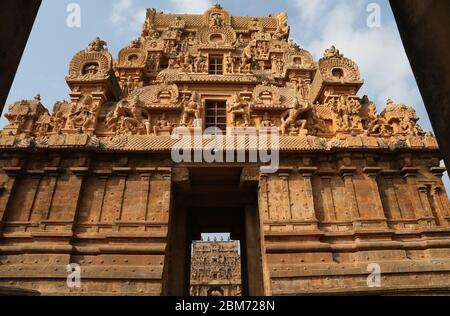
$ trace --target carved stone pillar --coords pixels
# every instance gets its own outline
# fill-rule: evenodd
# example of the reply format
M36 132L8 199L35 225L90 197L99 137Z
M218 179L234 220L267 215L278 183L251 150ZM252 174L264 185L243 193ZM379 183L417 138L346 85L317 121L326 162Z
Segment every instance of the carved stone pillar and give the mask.
M103 170L96 170L92 173L94 173L96 177L102 181L101 184L101 189L98 195L98 199L94 200L95 206L92 210L96 211L96 215L97 215L95 219L96 227L94 231L99 232L99 224L103 221L103 217L105 198L107 188L108 180L112 173L111 171Z
M401 171L406 182L408 187L409 196L413 205L416 217L421 227L426 227L435 226L436 222L433 216L429 212L424 205L423 196L422 198L423 192L419 193L418 187L416 182L416 178L419 168L409 167L404 167Z
M261 174L259 184L258 190L259 194L259 205L261 221L264 223L270 219L269 198L269 194L268 186L269 176L266 174Z
M318 229L318 220L315 211L314 199L313 194L312 178L315 172L319 169L315 167L299 167L298 170L299 174L301 174L303 178L305 191L305 215L306 216L305 220L311 221L312 225L313 225L312 229Z
M89 167L72 167L68 170L70 170L74 178L72 182L71 180L72 185L71 186L71 190L70 194L73 194L76 198L71 205L69 203L68 207L67 212L73 220L72 224L70 225L69 230L74 230L76 224L78 213L79 205L83 188L84 182L89 172Z
M257 211L255 206L250 205L245 208L245 227L247 262L248 291L250 296L261 296L266 295L265 291L264 272L264 261L265 253L262 253L262 236L260 230L258 211Z
M433 219L429 221L428 225L434 226L438 223L437 222L438 219L434 216L428 195L431 194L431 188L428 187L430 186L424 185L420 185L418 186L419 196L424 213L425 217L428 219Z
M144 214L144 219L146 223L149 219L149 202L151 187L151 180L156 171L156 168L138 168L136 169L139 174L140 174L142 183L141 190L140 209L142 210L142 214Z
M50 214L55 193L57 183L61 173L64 171L59 167L45 167L44 170L46 176L50 178L47 191L44 199L42 212L40 226L39 225L40 230L46 230L46 222L48 222L50 218Z
M346 194L346 199L348 203L349 210L352 217L353 223L354 228L362 228L362 224L360 221L360 215L353 179L354 174L357 170L356 167L341 167L339 172L344 181L345 190Z
M371 195L374 207L373 212L377 220L383 228L388 228L387 220L382 202L378 183L377 178L382 169L378 167L368 167L364 168L364 173L366 173L368 177L370 184L372 194Z
M278 174L278 175L282 182L282 188L283 196L282 205L278 208L281 212L281 214L279 214L279 218L283 220L284 221L288 221L292 219L293 218L292 209L291 199L289 185L289 180L292 170L293 169L282 169Z
M119 178L119 182L118 187L120 192L120 198L115 202L117 202L115 212L116 210L115 220L120 222L122 218L124 199L126 188L126 183L129 175L132 171L132 169L128 167L116 167L112 168L113 173ZM114 230L118 231L120 226L116 225L115 224L114 229Z
M446 226L450 226L450 210L448 202L448 197L445 193L445 190L440 186L436 186L433 193L432 194L434 202L435 203L438 214L441 220L442 225Z
M31 170L27 171L27 173L31 178L32 179L32 183L29 190L33 192L33 197L31 201L28 201L28 205L27 206L28 210L26 218L27 223L32 221L33 213L35 206L36 201L40 186L44 175L44 171L36 170ZM26 200L25 203L27 203Z
M334 200L332 180L334 173L333 171L319 171L319 175L321 180L322 191L323 209L323 220L326 222L337 222L336 208Z
M439 184L434 186L432 189L432 197L437 209L438 215L440 218L440 222L445 226L450 226L450 205L448 197L443 186L442 179L443 174L447 169L443 167L433 167L429 170L435 177L439 179Z
M3 170L8 176L8 181L3 185L5 186L1 189L0 196L0 234L2 233L6 214L6 210L8 209L8 204L10 203L11 199L14 195L15 190L17 186L18 179L22 173L22 167L4 167Z

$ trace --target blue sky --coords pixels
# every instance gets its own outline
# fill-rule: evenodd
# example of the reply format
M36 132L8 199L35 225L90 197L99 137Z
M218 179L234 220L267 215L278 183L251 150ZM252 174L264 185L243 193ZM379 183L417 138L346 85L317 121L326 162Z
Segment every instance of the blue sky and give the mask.
M391 98L396 102L406 104L415 108L421 118L420 124L427 130L432 130L428 117L400 38L389 4L387 0L245 0L220 0L219 3L234 15L264 16L283 11L288 13L291 30L291 36L298 44L311 52L316 60L322 56L324 49L334 45L344 54L359 64L365 84L359 94L367 94L377 105L380 113L385 106L386 99ZM6 104L23 99L30 99L40 92L44 104L51 110L56 101L68 99L68 89L64 79L68 71L68 66L73 55L80 50L86 48L88 43L97 36L108 42L108 47L113 56L117 56L118 51L139 35L145 15L145 9L153 7L159 11L170 12L202 13L217 1L209 0L62 0L43 0L42 4ZM77 3L81 9L81 28L68 28L66 21L68 15L67 8L70 3ZM373 2L381 8L381 26L377 28L369 28L366 21L369 14L366 7ZM450 180L445 176L448 192L450 187ZM0 127L4 126L6 120L1 118Z

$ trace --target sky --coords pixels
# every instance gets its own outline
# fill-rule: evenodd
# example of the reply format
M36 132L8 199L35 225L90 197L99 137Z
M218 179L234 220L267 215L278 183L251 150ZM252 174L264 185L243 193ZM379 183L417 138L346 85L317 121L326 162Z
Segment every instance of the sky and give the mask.
M388 0L220 0L216 1L206 0L43 0L8 98L6 106L18 100L31 99L38 93L42 96L42 103L51 110L56 101L69 99L69 91L64 79L67 74L70 61L75 53L86 48L89 42L98 36L107 42L109 51L116 57L120 49L128 45L131 40L139 36L145 16L146 8L155 8L159 11L178 13L202 13L214 4L218 2L233 15L256 16L264 16L287 11L291 28L291 38L301 46L311 52L315 60L321 58L325 49L333 45L359 65L362 77L366 81L358 95L368 95L376 104L380 113L385 106L387 98L414 107L421 118L420 123L425 130L433 131L400 38ZM70 27L67 22L69 14L68 7L74 4L80 7L80 27ZM450 182L448 177L444 176L448 192L450 192ZM6 122L3 116L0 120L0 127L4 126ZM380 19L371 20L379 12Z

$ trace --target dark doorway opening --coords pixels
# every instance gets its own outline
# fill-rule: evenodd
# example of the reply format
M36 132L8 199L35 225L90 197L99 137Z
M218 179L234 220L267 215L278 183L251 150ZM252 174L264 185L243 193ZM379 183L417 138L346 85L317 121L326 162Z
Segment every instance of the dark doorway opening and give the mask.
M164 294L189 296L191 288L191 265L192 243L201 239L202 234L209 233L229 233L231 240L239 241L240 247L241 281L241 296L253 296L264 295L260 229L257 199L257 186L246 186L241 183L242 168L189 168L189 182L178 186L174 185L173 203L169 231L168 249L165 267L167 282L164 282ZM220 289L215 289L211 295L226 294Z

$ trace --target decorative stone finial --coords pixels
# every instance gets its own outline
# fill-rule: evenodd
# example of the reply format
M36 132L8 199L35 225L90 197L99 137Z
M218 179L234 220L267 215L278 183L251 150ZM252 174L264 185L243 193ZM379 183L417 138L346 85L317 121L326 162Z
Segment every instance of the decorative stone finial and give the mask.
M330 49L326 49L324 55L325 58L343 58L343 54L340 54L340 52L333 44Z
M90 42L88 50L91 51L97 51L97 52L107 49L104 47L108 44L106 42L102 40L98 37L96 37L96 39L91 42Z

